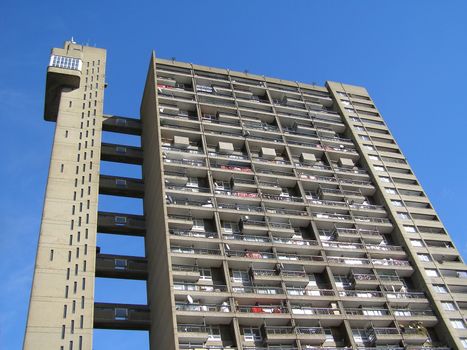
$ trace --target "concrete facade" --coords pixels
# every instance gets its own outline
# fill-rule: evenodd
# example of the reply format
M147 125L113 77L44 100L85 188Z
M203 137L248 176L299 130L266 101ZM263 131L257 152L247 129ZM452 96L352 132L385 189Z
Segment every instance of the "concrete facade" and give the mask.
M57 121L25 341L24 349L92 349L92 328L149 331L150 349L228 349L261 350L350 349L462 349L467 343L465 316L467 308L467 268L372 100L365 88L332 82L317 86L161 59L151 56L139 119L102 114L105 73L105 50L66 43L64 49L53 49L47 79L45 120ZM147 280L148 305L112 304L94 300L94 278L119 278ZM145 236L145 257L101 254L96 246L97 233ZM140 198L144 205L144 216L101 212L97 205L99 194ZM142 165L142 179L125 178L99 174L100 160ZM101 131L141 136L141 147L101 143ZM57 60L55 56L78 60Z

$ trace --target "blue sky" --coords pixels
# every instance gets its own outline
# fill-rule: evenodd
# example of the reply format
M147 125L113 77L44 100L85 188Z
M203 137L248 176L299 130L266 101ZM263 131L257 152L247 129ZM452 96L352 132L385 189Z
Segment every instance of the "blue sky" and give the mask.
M124 7L113 1L19 1L3 0L0 4L0 90L1 142L4 156L0 176L4 184L0 204L0 221L3 231L0 235L0 349L17 349L21 347L23 335L54 126L42 120L45 74L50 48L61 46L64 40L73 37L79 42L108 48L107 80L109 84L105 97L105 112L137 117L150 51L155 48L157 56L253 73L318 84L331 80L366 86L463 256L467 257L467 246L464 236L467 231L466 210L467 187L464 182L467 169L465 152L467 53L467 2L463 0L437 1L374 1L370 0L288 1L143 1L121 2ZM146 302L144 282L98 281L96 289L96 300L142 303ZM94 349L107 349L110 340L114 350L147 348L146 334L96 331ZM99 243L107 253L143 254L142 240L100 236ZM101 198L101 209L140 212L141 204L131 200L113 205L107 198ZM137 176L139 172L135 167L104 164L103 171ZM127 137L122 142L135 143L135 138ZM116 250L119 243L125 243L125 249ZM105 136L106 141L118 140L113 136ZM104 298L107 291L113 291L112 296Z

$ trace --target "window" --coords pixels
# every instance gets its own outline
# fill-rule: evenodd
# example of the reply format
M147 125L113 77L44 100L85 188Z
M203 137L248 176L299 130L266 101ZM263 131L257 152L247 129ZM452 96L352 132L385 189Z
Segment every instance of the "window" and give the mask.
M115 182L116 185L120 187L126 187L127 183L128 182L124 179L116 179Z
M410 240L411 243L413 247L422 247L423 245L421 240Z
M409 215L406 213L402 212L398 212L397 214L399 218L405 220L409 219ZM407 227L406 226L406 231L408 232L410 231L407 231ZM415 231L411 231L409 232L414 232Z
M425 269L425 273L426 271L427 276L432 277L439 277L439 275L437 271L433 269Z
M435 292L445 294L443 293L447 293L447 289L446 286L442 285L433 285L433 287L435 291Z
M417 254L418 257L420 261L426 262L431 261L430 257L428 256L430 255L424 254Z
M240 232L238 224L234 222L223 222L223 224L224 232L227 234L232 234Z
M461 319L452 319L450 320L453 327L453 328L458 329L466 329L464 321Z
M77 70L81 71L82 67L82 60L81 60L77 58L62 56L56 55L51 55L49 66L60 68L73 70Z
M376 171L385 172L385 171L384 167L380 166L374 166L374 168Z
M369 150L375 151L376 150L375 147L374 147L370 145L365 145L365 149L366 148Z
M402 207L402 202L397 200L391 200L391 202L394 206L398 207Z
M217 326L208 325L206 327L208 334L208 339L211 340L221 340L220 328Z
M127 152L127 148L123 146L116 146L116 153L123 154L125 154Z
M232 278L233 282L244 283L242 284L249 283L250 280L249 275L247 271L237 270L233 270L232 273Z
M127 268L127 260L125 259L115 259L114 261L115 269L118 270L126 270Z
M116 225L123 226L121 225L126 225L127 221L127 217L119 216L115 216L115 217L114 221Z
M391 188L385 188L386 193L391 194L397 194L395 189Z
M460 338L461 343L464 349L467 349L467 338Z
M453 302L441 302L442 306L445 311L453 311L457 310L457 309Z
M124 308L115 308L115 319L118 320L124 320L128 319L128 309Z
M365 141L370 141L370 138L369 137L364 135L360 135L360 138Z
M382 182L390 183L391 181L389 177L381 176L379 177Z
M212 280L211 268L199 268L200 278L202 280Z
M377 156L373 155L369 155L369 159L378 161L381 159Z
M415 227L413 226L404 226L405 231L408 233L416 233L417 231ZM407 217L408 219L408 216Z
M260 334L260 329L256 327L243 327L243 329L244 341L249 342L258 342L262 341L261 332Z
M193 223L192 230L195 231L205 231L205 227L204 220L202 219L193 219Z

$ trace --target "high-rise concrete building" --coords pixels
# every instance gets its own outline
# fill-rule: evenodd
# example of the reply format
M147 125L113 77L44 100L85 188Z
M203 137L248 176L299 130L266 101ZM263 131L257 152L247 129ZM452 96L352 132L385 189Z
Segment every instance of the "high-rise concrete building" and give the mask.
M93 329L147 330L151 350L201 349L288 350L320 349L460 349L467 346L467 268L367 91L361 87L332 82L317 86L167 60L151 58L141 106L140 120L103 114L106 50L66 42L63 49L53 49L47 71L45 119L56 123L24 348L36 350L91 350ZM114 304L93 298L96 277L146 280L148 305ZM95 242L98 234L114 234L144 237L146 256L122 256L100 251ZM99 211L98 194L141 198L145 215ZM100 161L140 164L143 178L126 178L100 173ZM140 135L141 147L100 142L105 132Z

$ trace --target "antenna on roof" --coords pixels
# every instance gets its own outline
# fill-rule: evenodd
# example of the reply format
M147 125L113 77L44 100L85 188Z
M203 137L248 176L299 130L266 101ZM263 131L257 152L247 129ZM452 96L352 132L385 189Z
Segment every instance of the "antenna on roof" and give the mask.
M72 36L70 41L71 41L72 44L76 44L76 41L75 41L73 36Z
M246 70L245 68L244 72L247 76L249 72L247 69Z
M172 62L176 61L176 57L171 57Z

